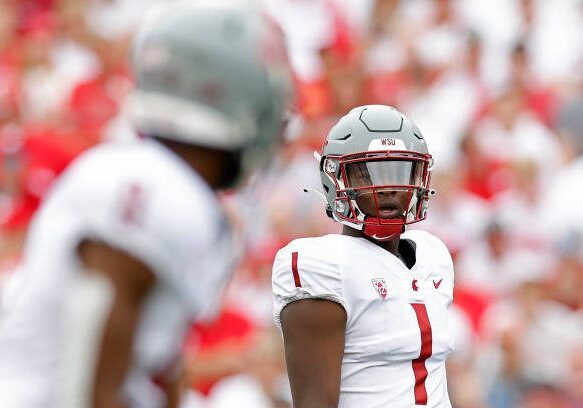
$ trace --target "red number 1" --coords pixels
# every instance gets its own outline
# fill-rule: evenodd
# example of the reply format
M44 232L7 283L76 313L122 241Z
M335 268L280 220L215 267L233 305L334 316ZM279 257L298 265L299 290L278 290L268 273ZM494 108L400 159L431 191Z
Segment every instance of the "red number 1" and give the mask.
M420 330L421 342L421 349L419 357L411 361L415 379L414 392L416 405L427 405L428 398L425 383L428 373L424 362L432 355L432 330L425 304L419 303L411 303L416 315Z

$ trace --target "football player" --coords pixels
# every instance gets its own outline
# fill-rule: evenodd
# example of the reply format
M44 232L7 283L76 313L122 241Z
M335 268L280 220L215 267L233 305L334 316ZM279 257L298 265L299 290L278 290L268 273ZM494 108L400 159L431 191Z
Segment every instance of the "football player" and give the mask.
M137 39L133 56L137 89L129 102L129 112L141 137L136 142L103 144L91 150L77 159L59 180L32 223L23 261L23 284L6 311L0 312L0 408L99 408L176 406L177 400L167 386L178 377L175 368L186 328L193 319L202 319L213 314L232 268L234 253L229 226L217 200L216 191L236 184L274 148L283 124L283 112L289 100L290 80L281 33L257 10L239 1L206 1L173 3L147 22Z
M371 105L354 108L331 129L324 144L320 160L320 173L329 216L343 225L342 233L294 240L278 252L273 267L274 316L283 333L286 357L295 408L316 407L323 408L450 407L446 380L445 361L453 346L448 327L448 309L452 301L453 277L452 259L448 250L438 238L420 230L405 231L406 226L425 219L429 199L436 192L430 188L432 159L422 134L412 121L392 107Z

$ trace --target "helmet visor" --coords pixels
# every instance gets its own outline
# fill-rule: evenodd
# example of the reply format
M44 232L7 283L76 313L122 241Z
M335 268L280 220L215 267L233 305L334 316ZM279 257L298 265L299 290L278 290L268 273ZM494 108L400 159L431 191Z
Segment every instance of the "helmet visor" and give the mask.
M374 161L350 163L346 165L346 174L349 187L354 188L377 186L405 186L422 187L423 183L423 170L424 166L422 162L398 160L382 161Z

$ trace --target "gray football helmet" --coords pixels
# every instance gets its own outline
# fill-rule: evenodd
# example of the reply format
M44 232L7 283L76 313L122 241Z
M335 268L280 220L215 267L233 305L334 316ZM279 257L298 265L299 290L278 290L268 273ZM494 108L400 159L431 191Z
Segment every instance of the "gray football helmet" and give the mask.
M432 159L423 136L415 124L404 115L392 107L380 105L369 105L355 108L339 120L327 135L320 161L320 173L327 203L327 213L336 221L348 226L362 231L367 235L377 240L384 241L393 239L402 233L405 225L425 220L429 199L436 191L429 189L431 174ZM383 207L384 195L390 195L394 192L402 192L407 195L404 204L398 207L392 204ZM370 203L370 208L365 209L357 202L367 195Z
M241 154L242 169L247 170L264 162L283 130L286 112L291 101L292 81L282 33L278 26L258 9L247 2L223 0L192 0L172 3L154 13L138 33L133 54L133 66L136 86L128 104L129 115L136 129L142 134Z

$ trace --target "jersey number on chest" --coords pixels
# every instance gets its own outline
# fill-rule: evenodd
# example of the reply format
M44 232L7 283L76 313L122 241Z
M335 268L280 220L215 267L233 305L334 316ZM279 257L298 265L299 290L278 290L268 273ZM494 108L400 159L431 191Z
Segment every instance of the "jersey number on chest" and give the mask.
M432 330L425 304L421 303L410 303L415 313L420 330L421 344L420 356L412 361L412 367L414 374L415 382L414 387L415 405L427 405L428 398L425 383L428 373L425 363L425 361L432 356Z

